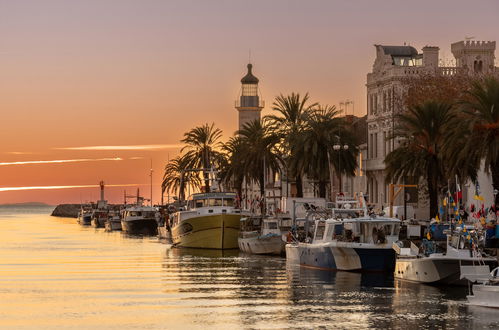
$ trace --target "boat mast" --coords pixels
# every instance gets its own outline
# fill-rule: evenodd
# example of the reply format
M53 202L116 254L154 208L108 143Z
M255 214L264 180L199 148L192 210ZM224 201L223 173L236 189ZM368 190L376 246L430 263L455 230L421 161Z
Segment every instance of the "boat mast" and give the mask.
M151 208L153 205L153 195L152 182L153 174L152 161L152 157L150 160L150 198Z

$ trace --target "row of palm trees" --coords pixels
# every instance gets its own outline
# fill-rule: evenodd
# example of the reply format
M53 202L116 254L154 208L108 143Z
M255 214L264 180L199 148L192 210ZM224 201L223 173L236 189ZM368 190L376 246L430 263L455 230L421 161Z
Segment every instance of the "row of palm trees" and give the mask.
M285 177L296 185L296 196L303 197L303 178L306 176L317 183L320 197L326 197L327 187L334 175L340 178L342 174L353 175L357 167L357 155L359 151L356 139L345 117L333 106L311 103L308 93L302 97L297 92L290 95L279 95L273 103L272 114L261 119L248 123L225 143L221 143L222 131L213 125L206 124L192 129L186 133L181 141L185 144L180 155L172 160L166 165L162 186L163 191L177 192L179 200L185 199L185 192L188 185L198 190L204 181L204 191L210 191L210 175L216 170L218 180L242 196L243 184L257 184L260 189L260 195L264 195L266 178L274 178L278 174ZM339 145L343 148L333 148Z
M438 214L439 193L449 189L448 182L454 182L453 178L457 177L462 183L466 180L476 181L479 170L483 164L485 170L491 174L493 188L499 191L499 81L493 76L471 82L469 90L465 91L463 98L453 102L428 100L420 104L412 106L406 111L398 115L397 122L392 138L400 143L399 147L387 155L385 162L387 169L387 179L396 181L408 177L412 177L426 182L430 205L430 213L433 217ZM499 193L495 197L495 208L499 208Z

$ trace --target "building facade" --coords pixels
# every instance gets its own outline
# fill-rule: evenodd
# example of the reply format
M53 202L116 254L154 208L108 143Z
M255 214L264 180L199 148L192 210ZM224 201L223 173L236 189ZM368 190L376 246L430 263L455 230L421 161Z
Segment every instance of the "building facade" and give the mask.
M451 50L455 60L455 66L447 67L440 65L439 56L439 47L425 46L420 54L413 46L393 46L375 45L376 55L372 70L367 76L367 156L365 168L367 176L367 181L369 200L378 210L389 204L389 183L386 179L384 159L388 153L398 147L397 141L388 138L393 131L395 124L395 115L405 110L401 100L405 93L403 81L409 78L423 74L446 75L453 75L459 71L470 75L495 73L499 71L494 65L496 43L479 41L462 41L451 44ZM417 209L417 217L424 218L428 217L426 204L420 193ZM403 204L402 196L393 203L398 206Z

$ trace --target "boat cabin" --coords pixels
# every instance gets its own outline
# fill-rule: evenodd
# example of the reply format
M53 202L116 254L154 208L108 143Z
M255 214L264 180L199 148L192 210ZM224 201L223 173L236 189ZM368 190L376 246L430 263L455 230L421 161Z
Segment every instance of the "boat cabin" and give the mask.
M190 210L202 208L227 207L234 208L236 205L235 201L236 199L236 193L200 193L192 195L192 199L188 203L188 209Z
M361 218L343 219L338 219L316 220L313 241L315 243L338 241L345 242L372 244L388 244L390 245L398 240L400 228L400 222L398 219L379 217L372 218L370 217L359 217Z
M279 222L277 218L266 218L268 219L263 219L262 230L262 236L266 235L273 234L281 235L281 231L279 227Z

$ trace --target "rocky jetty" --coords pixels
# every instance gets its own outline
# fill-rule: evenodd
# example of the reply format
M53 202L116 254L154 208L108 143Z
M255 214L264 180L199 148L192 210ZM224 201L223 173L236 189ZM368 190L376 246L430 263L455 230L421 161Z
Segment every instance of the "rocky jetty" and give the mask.
M62 217L70 217L77 218L79 210L80 210L81 206L81 204L60 204L56 206L56 207L53 211L51 215L51 216Z

